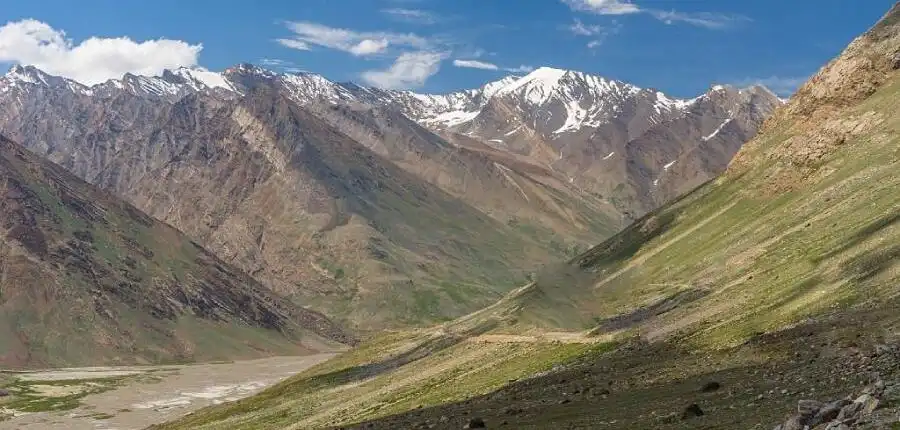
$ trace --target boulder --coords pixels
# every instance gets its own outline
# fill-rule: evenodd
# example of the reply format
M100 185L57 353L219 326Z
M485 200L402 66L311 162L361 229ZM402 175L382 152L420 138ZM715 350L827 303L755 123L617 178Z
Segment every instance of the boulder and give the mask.
M804 418L808 418L812 417L818 413L825 405L821 402L814 400L800 400L798 403L797 410L800 417Z
M843 408L852 402L848 401L850 400L843 399L834 401L827 404L818 411L813 417L808 424L813 427L819 424L829 422L837 418Z

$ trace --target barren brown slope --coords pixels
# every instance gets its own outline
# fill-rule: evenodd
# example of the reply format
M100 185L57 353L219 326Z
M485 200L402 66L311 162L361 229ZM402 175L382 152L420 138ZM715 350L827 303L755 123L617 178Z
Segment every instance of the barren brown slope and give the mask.
M153 219L127 203L84 182L55 165L0 136L0 208L3 236L0 240L0 367L23 367L206 360L306 352L353 340L321 314L298 307L276 296L246 274L220 260L176 230Z
M352 138L422 179L431 183L500 222L515 226L541 243L551 243L555 249L569 251L595 243L619 230L622 226L621 216L613 205L571 183L570 179L546 166L534 163L526 157L493 148L476 140L454 133L435 134L399 113L387 108L345 105L313 105L314 112Z
M122 92L110 98L80 96L68 101L77 112L91 112L72 121L38 122L43 128L34 132L22 123L18 131L34 149L122 196L151 215L177 227L227 261L243 269L278 292L333 316L373 329L389 325L417 324L452 318L488 304L524 279L528 270L563 253L475 209L357 143L270 86L258 86L238 101L201 93L189 95L170 105ZM14 113L20 118L33 118L43 112L54 118L61 107L46 97L47 103ZM58 145L60 128L73 139Z

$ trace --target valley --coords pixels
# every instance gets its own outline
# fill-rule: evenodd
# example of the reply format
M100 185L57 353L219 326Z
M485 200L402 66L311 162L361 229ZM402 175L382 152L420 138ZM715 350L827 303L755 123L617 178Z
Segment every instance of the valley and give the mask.
M769 11L721 13L658 9L643 0L564 0L524 6L517 14L552 6L574 22L556 27L588 50L569 60L590 70L492 63L500 53L470 46L457 29L417 36L455 20L413 9L354 4L359 20L379 17L417 32L357 31L304 21L277 20L288 36L268 36L270 44L308 58L341 53L320 64L331 79L235 42L211 51L220 72L198 66L202 45L182 41L70 36L32 18L0 25L0 64L11 64L0 80L0 429L216 430L223 429L716 429L835 430L900 428L900 106L900 2L864 31L852 25L872 3L838 14L825 6L815 13L832 27L795 29ZM642 50L607 63L606 38L634 40L618 20L666 29L667 34L640 32ZM561 45L548 28L532 27L542 42L519 48L528 55ZM793 37L761 51L757 43L777 33L758 30L756 18ZM749 78L751 63L779 63L780 76ZM395 57L387 69L342 70L355 61L378 62ZM267 5L243 12L248 23L286 5ZM453 85L425 85L431 76L455 76ZM159 8L185 20L191 10ZM803 62L822 66L800 77L799 71ZM838 27L856 36L849 44L839 37ZM654 77L673 92L648 86ZM232 21L227 40L242 33ZM489 32L523 31L498 25ZM694 55L715 45L701 61Z
M70 430L93 429L141 429L150 425L177 418L193 410L249 396L290 376L334 357L337 352L303 356L279 357L204 364L180 365L70 368L30 372L3 372L0 387L10 393L8 397L0 399L0 429L20 429L25 428Z

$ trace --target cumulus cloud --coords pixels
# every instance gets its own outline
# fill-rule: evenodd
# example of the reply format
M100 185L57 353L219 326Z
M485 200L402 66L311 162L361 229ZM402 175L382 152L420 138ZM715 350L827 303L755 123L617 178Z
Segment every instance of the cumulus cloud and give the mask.
M32 19L5 23L0 29L0 62L33 65L50 74L66 77L87 85L97 84L112 78L118 78L127 73L146 75L159 75L166 69L196 66L202 45L192 45L183 41L164 39L136 42L126 37L110 38L93 37L77 43L67 38L64 31L53 28L49 24Z
M385 51L389 45L389 42L385 39L376 40L370 39L365 39L350 48L349 52L354 55L359 56L376 54Z
M289 30L294 33L292 37L276 39L276 41L286 47L301 50L309 50L312 45L346 52L356 56L367 56L382 53L391 45L422 50L427 50L431 45L428 40L414 34L407 34L387 32L360 32L348 29L336 28L316 23L305 22L288 22L286 25Z
M447 53L423 52L410 52L400 55L391 66L383 70L372 70L362 73L362 79L372 85L386 89L409 89L421 87L428 79L439 71L441 62L447 57Z
M727 29L739 23L752 21L747 17L734 14L725 14L710 12L690 12L669 11L647 8L643 8L628 0L560 0L574 10L603 15L621 15L642 13L647 14L667 24L683 23L715 30ZM579 30L589 31L588 27L583 27Z
M439 20L437 16L430 12L417 9L395 8L390 8L380 11L392 19L403 22L422 25L431 25L437 23Z

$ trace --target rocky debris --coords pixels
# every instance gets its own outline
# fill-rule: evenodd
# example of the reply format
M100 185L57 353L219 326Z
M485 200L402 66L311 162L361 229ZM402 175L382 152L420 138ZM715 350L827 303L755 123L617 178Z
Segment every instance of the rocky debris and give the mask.
M474 417L469 420L469 422L462 428L466 429L487 428L485 422L480 418Z
M10 395L10 393L9 391L4 389L0 389L0 397L5 397Z
M866 387L858 397L851 396L827 403L823 403L815 400L799 400L797 408L797 413L781 424L775 427L775 430L805 430L809 429L824 430L832 430L861 428L884 402L893 400L900 392L900 383L887 384L880 379ZM896 422L897 418L895 415L892 419Z
M681 420L686 420L702 416L704 415L704 411L696 404L692 404L686 407L681 416Z

